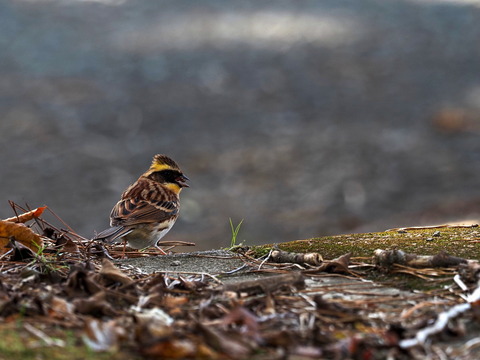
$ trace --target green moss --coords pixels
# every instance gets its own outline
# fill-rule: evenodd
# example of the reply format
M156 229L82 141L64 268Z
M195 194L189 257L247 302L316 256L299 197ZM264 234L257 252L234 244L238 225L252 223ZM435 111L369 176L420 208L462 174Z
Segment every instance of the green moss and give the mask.
M480 228L476 227L471 228L453 227L451 228L429 229L414 229L403 231L391 231L372 233L349 234L308 239L275 244L269 244L251 247L255 256L261 256L267 253L274 246L285 251L301 253L316 252L321 254L324 259L330 260L350 252L353 257L363 257L367 263L376 249L388 250L393 249L398 249L408 253L413 253L419 255L435 255L443 251L450 255L463 258L480 260ZM425 290L438 289L451 277L435 278L429 281L413 275L397 273L385 273L373 270L362 274L367 278L374 281L399 288Z
M24 329L21 323L14 324L10 323L0 325L0 360L12 360L16 359L29 360L41 360L45 359L50 360L79 360L83 359L104 360L112 359L114 360L141 359L129 353L111 352L96 353L87 348L73 332L57 329L54 333L48 332L48 336L54 339L61 339L67 344L63 347L53 346L48 346L42 342L42 340L34 336Z
M349 252L355 257L365 257L372 256L375 249L400 249L406 252L424 255L434 255L444 251L453 256L480 260L480 229L477 227L469 228L453 227L451 228L429 229L414 229L403 232L391 231L373 233L351 234L321 237L275 244L269 244L252 247L256 255L263 255L275 245L281 250L304 253L309 252L318 252L326 259L332 259Z

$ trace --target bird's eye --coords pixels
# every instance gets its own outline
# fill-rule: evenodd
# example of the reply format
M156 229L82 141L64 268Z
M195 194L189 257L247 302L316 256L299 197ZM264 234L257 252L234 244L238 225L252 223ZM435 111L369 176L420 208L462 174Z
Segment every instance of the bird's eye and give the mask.
M164 170L160 172L161 177L165 180L165 181L170 183L175 182L176 177L178 176L178 172L177 171L169 170Z

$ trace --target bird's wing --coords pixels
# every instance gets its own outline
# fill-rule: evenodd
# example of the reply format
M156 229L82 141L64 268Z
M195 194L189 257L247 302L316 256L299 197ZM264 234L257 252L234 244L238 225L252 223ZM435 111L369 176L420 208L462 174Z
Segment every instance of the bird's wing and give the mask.
M118 238L126 235L132 231L132 229L130 228L126 228L122 226L116 226L109 228L95 235L92 240L99 240L104 241L108 243L112 243L114 240Z
M111 226L125 226L127 227L142 224L163 222L164 221L177 216L179 208L178 196L158 183L151 180L141 177L123 193L120 201L115 205L110 214Z
M141 224L162 222L177 215L178 211L178 203L171 201L160 201L155 203L143 199L133 198L120 200L112 210L110 217L111 217L111 226L129 226Z

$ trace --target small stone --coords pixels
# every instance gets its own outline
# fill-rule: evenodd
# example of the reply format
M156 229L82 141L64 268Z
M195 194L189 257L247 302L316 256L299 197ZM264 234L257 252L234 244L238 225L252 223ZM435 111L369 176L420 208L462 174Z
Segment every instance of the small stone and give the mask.
M402 229L398 230L397 232L402 234L407 233L407 231Z
M431 235L434 237L439 237L441 235L440 231L436 231Z
M172 261L171 266L180 266L181 264L182 263L178 260L174 260L176 261Z
M435 240L431 237L429 238L427 238L426 241L431 241Z

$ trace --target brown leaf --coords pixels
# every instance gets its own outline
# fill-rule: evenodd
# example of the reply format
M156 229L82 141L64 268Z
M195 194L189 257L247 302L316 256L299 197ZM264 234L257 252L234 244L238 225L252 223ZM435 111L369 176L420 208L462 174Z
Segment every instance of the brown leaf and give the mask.
M197 358L197 348L193 342L187 339L180 339L170 338L164 341L158 342L153 345L146 348L143 352L144 355L155 358L160 359L178 359L193 358Z
M56 248L61 249L58 251L62 252L73 253L79 253L79 249L76 243L70 239L65 237L66 236L61 235L61 236L57 238L55 244Z
M75 299L73 303L76 312L81 314L90 315L95 317L110 316L115 316L119 314L106 300L106 294L102 291L86 299Z
M13 249L13 253L10 256L10 261L22 261L28 259L32 259L36 257L36 253L30 248L26 246L25 246L20 242L15 241L13 237L8 244L7 248Z
M319 267L309 270L303 271L304 274L308 274L320 272L339 273L353 273L348 268L350 260L351 253L347 253L335 259L328 261L324 261Z
M8 218L3 220L4 221L12 222L17 223L24 223L33 219L36 218L40 217L44 211L47 207L48 206L43 206L45 207L40 207L20 215Z
M200 331L204 336L206 343L214 349L223 353L227 354L233 358L244 358L252 352L249 346L239 341L240 337L236 337L228 336L228 334L219 331L210 326L204 325L199 323L198 327Z
M99 283L97 277L98 275L86 268L89 264L84 267L78 266L72 266L72 270L68 277L65 290L69 296L78 296L95 294L103 289Z
M61 298L57 296L53 296L50 302L50 305L48 311L48 317L54 318L62 320L67 319L73 316L73 312L74 308L73 304L72 304Z
M181 305L188 303L189 299L185 296L173 296L167 295L163 297L162 298L162 307L168 310L169 314L173 315L180 312L181 310Z
M126 285L130 284L134 282L130 277L125 274L115 266L112 262L107 259L103 258L105 259L102 259L102 267L99 273L104 278L111 281L121 283L122 285Z
M36 253L43 246L43 242L41 237L23 224L19 224L8 221L0 220L0 255L8 251L8 243L12 238L16 241L27 247Z
M268 330L269 329L262 331L263 344L267 346L279 346L283 347L288 346L294 346L299 342L301 337L299 336L293 331L285 329L281 329L281 327L276 328Z
M181 276L179 276L179 281L183 288L190 291L197 291L197 290L206 286L207 286L207 283L202 281L196 281L190 280Z
M225 325L233 324L241 325L244 329L243 333L249 337L255 339L258 343L262 340L259 331L259 326L257 317L247 309L239 306L235 308L222 319L222 323Z

